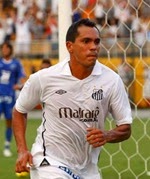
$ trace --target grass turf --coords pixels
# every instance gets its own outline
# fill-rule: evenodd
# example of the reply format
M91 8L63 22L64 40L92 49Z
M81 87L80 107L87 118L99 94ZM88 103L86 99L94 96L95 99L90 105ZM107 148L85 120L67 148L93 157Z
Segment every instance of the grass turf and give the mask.
M130 139L121 143L113 144L106 144L101 153L100 159L98 165L101 169L101 172L103 179L149 179L150 177L147 173L147 171L150 171L150 119L145 119L141 121L140 119L135 119L132 126L132 135ZM19 178L15 175L15 163L17 156L16 148L14 138L13 139L11 147L13 154L13 156L9 158L3 157L2 153L4 141L4 131L5 125L4 120L0 120L0 144L1 142L0 149L0 179L15 179ZM28 120L27 134L28 144L30 149L36 135L36 129L41 121L36 119L37 120ZM111 120L106 121L106 129L109 129L113 124ZM20 178L29 179L29 175L28 177L19 177Z

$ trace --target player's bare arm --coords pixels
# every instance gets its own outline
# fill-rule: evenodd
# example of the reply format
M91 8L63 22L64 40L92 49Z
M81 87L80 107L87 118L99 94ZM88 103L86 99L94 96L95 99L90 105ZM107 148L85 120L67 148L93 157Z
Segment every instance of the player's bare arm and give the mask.
M29 167L27 165L28 163L31 167L32 163L32 156L29 151L27 146L25 136L26 126L27 114L23 114L19 112L14 108L13 113L13 119L12 124L14 132L14 135L16 139L17 149L18 154L18 158L16 162L16 172L18 172L18 173L26 171L29 172Z
M129 138L131 134L131 128L130 124L126 124L118 126L117 127L109 131L102 131L96 128L88 128L87 131L88 132L87 135L87 141L94 147L99 147L107 143L115 143L123 141Z
M14 85L13 88L15 90L21 90L23 87L26 80L26 78L24 77L22 78L20 78L19 83Z

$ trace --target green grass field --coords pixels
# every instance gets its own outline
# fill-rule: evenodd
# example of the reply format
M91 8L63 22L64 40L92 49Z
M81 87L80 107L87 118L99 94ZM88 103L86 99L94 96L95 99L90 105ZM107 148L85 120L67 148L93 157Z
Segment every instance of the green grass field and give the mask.
M15 179L20 178L29 179L29 177L17 177L15 173L15 164L17 156L16 147L15 142L13 137L13 139L11 147L13 154L13 156L9 158L4 157L2 153L3 149L4 139L4 131L5 125L4 120L1 120L0 123L0 139L1 137L0 144L1 142L0 147L0 179ZM33 142L36 135L36 129L38 126L40 122L40 120L28 120L28 122L27 133L26 131L29 146L31 149L32 142Z
M133 123L132 132L132 137L128 140L119 144L106 144L101 153L99 165L100 166L103 179L150 179L150 174L148 177L147 171L150 171L150 119L145 119L141 121L140 119L135 119ZM1 120L0 123L0 160L0 179L15 179L19 178L15 175L15 163L17 156L15 143L13 138L12 147L13 157L9 158L5 158L2 154L4 139L4 120ZM36 135L36 129L40 122L40 120L28 120L27 136L29 147L31 147L33 141ZM113 125L111 120L108 122L107 120L106 127L107 129ZM20 178L29 179L29 175L28 177L20 177Z

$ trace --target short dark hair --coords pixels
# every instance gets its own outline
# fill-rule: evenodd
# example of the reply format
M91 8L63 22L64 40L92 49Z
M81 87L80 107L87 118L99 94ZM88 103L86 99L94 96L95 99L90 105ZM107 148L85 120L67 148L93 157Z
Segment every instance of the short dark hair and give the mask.
M72 24L69 28L66 35L66 42L69 41L74 42L77 36L79 35L78 30L79 27L82 26L95 27L98 31L100 35L100 32L96 25L96 23L87 18L83 18L85 19L80 19L80 20Z
M11 43L7 41L5 41L1 46L1 50L5 44L10 50L10 55L14 54L13 53L13 47Z

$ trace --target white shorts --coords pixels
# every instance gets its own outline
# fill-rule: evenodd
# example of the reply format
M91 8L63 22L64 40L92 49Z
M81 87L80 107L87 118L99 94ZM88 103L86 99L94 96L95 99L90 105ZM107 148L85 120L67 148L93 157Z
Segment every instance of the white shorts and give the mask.
M32 168L31 167L30 174L30 178L33 179L101 179L100 174L99 174L97 166L94 164L89 164L84 170L80 170L79 172L74 171L71 169L67 167L60 163L58 164L60 165L54 165L55 162L48 160L50 161L48 161L50 165L36 166L38 167Z

